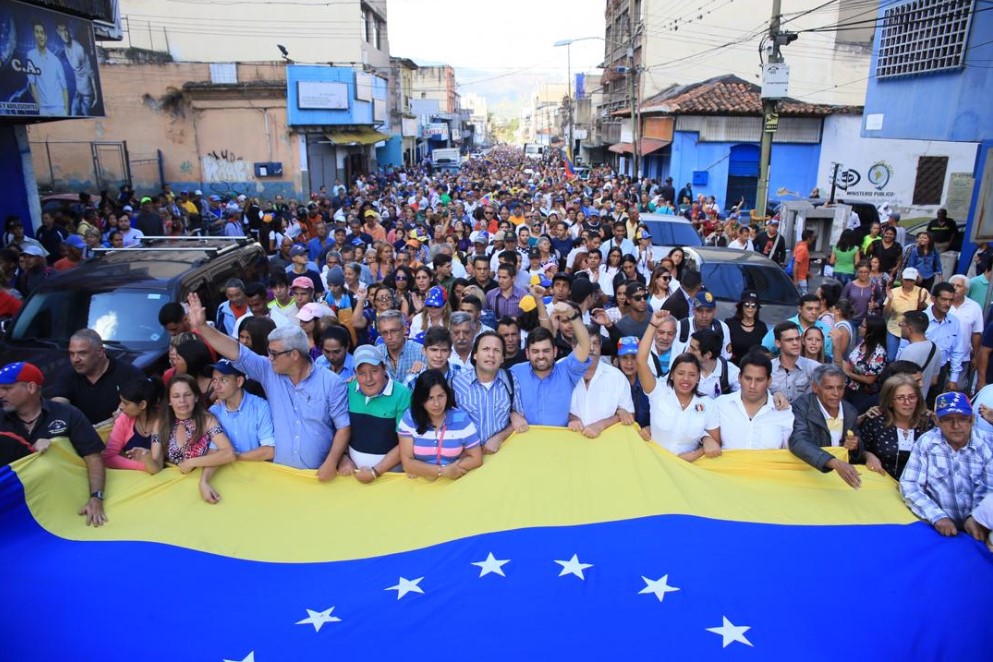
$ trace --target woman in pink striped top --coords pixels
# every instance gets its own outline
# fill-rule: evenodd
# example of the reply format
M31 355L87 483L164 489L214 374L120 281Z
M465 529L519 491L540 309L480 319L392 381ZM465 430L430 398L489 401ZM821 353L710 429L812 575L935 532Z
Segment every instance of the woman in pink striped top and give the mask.
M397 429L403 467L409 477L423 477L433 480L440 478L457 479L482 464L482 451L476 427L466 412L456 408L453 393L443 373L432 369L422 373L414 383L410 409L405 413Z
M160 409L164 388L162 382L156 377L139 377L125 384L120 390L120 413L108 438L103 457L107 468L146 471L151 474L157 473L161 467L153 460L151 452L151 440L158 428L160 420Z

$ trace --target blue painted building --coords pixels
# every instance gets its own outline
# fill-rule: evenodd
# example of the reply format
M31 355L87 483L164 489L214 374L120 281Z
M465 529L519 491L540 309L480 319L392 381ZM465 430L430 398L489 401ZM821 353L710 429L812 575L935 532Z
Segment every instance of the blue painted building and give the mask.
M389 157L389 142L400 138L388 134L389 118L386 79L372 73L348 67L292 64L287 67L287 122L290 129L305 136L306 160L310 190L317 191L322 185L330 187L337 181L350 182L360 175L375 170L379 163L377 156Z
M754 207L759 171L759 145L763 128L760 87L731 74L692 84L674 86L642 103L642 175L660 180L672 176L677 191L690 182L695 194L713 195L723 209L728 209L744 197L746 210ZM773 137L770 172L770 191L774 192L780 188L806 193L816 186L824 118L835 113L860 113L860 108L812 104L789 99L781 101L778 127Z
M980 143L973 172L974 183L959 270L965 273L975 250L975 241L993 241L993 107L990 102L993 87L993 16L989 3L973 0L915 0L911 2L890 3L880 9L872 60L872 75L868 84L862 135L869 138L890 138L976 142Z

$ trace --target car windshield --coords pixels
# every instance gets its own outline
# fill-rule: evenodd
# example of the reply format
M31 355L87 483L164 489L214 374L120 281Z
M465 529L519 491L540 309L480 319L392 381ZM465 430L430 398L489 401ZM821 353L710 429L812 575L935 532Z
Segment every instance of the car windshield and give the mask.
M164 292L151 290L126 290L90 291L77 289L39 290L26 303L11 333L11 340L48 339L67 345L71 335L79 329L88 328L97 331L104 340L121 344L133 349L146 350L167 345L168 337L158 323L158 311L168 299Z
M686 246L690 247L701 246L702 242L697 232L689 222L679 221L656 221L646 220L642 222L650 232L652 244L656 246Z
M708 289L719 299L738 301L744 289L756 291L762 304L780 304L795 306L799 304L799 295L797 289L781 268L771 265L720 263L704 263L700 271L703 281Z

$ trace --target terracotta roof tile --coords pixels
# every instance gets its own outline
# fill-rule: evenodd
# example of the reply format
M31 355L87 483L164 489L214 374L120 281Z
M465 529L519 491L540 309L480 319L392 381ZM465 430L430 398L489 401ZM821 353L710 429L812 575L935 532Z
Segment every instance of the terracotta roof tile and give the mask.
M700 82L683 85L675 85L642 102L641 112L657 112L676 115L682 114L707 115L762 115L761 87L733 75L726 75ZM789 98L780 101L779 108L780 115L809 116L824 116L841 113L860 113L863 108L856 106L839 106L824 104L813 104Z

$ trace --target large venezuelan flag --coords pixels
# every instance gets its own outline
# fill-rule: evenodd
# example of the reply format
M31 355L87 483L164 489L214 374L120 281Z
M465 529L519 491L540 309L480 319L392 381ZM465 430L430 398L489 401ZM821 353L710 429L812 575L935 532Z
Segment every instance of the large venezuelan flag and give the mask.
M157 475L109 471L108 526L88 529L76 514L87 488L83 463L64 442L0 471L0 660L252 660L256 662L341 659L524 660L661 658L680 660L993 660L993 558L983 545L963 536L945 540L905 510L893 481L864 471L862 489L854 492L833 474L821 475L782 451L730 453L690 465L641 441L630 428L614 428L593 441L563 430L537 429L509 441L500 453L458 482L430 483L393 474L367 486L345 477L320 485L313 473L248 462L222 468L214 480L223 500L213 507L200 501L197 476L168 469Z

